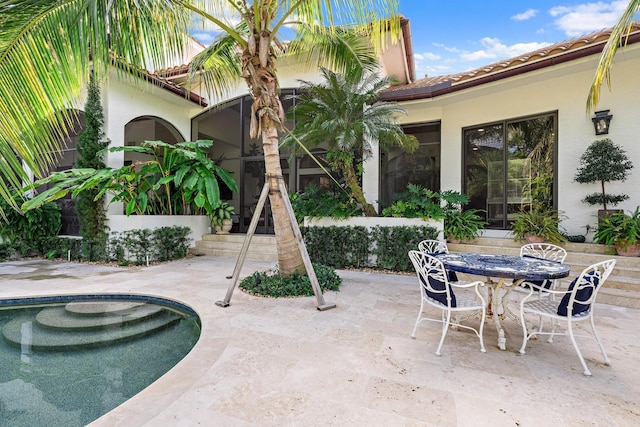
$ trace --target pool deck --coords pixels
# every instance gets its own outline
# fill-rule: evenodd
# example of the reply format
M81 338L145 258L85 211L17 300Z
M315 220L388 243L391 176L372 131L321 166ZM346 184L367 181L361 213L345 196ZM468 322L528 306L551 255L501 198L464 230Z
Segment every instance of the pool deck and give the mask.
M333 310L317 311L314 297L283 299L258 298L235 289L229 308L217 307L215 302L224 298L236 259L202 256L149 267L125 268L39 260L15 261L0 264L0 298L69 294L118 293L148 294L176 300L195 308L202 320L202 336L191 352L174 368L136 396L89 425L94 426L344 426L640 426L640 310L597 304L596 323L612 364L605 366L594 340L578 341L593 376L586 378L568 337L557 337L551 345L542 338L529 343L526 355L518 355L522 334L519 325L506 320L507 351L499 351L493 321L486 321L484 337L487 353L480 353L478 340L472 333L461 330L449 330L440 357L434 354L441 332L437 323L422 322L414 340L410 335L420 303L416 276L339 271L343 281L340 292L325 293L325 301L337 304ZM240 276L273 266L269 262L247 261Z

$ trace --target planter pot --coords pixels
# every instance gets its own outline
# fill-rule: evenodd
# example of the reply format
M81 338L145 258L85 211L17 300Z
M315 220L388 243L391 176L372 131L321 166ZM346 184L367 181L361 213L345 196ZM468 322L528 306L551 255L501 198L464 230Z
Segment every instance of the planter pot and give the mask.
M454 238L450 237L448 237L447 240L449 243L454 244L459 244L461 243L461 239Z
M627 247L624 249L617 244L615 246L617 255L631 257L636 257L640 256L640 244L631 245Z
M545 240L543 236L531 234L525 234L525 239L527 243L543 243Z
M232 227L233 223L231 219L224 219L222 225L218 225L214 226L214 230L216 234L228 234Z

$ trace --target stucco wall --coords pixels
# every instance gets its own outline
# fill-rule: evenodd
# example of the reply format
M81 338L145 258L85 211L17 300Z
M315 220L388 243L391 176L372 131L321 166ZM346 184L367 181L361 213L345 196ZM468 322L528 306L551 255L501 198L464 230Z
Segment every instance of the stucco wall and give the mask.
M588 185L575 183L574 178L579 159L585 148L596 139L590 115L586 111L586 98L599 56L595 55L544 69L432 99L402 102L409 115L399 118L403 124L441 121L441 188L462 191L462 128L554 111L558 112L558 206L569 218L564 224L570 234L585 233L584 225L595 225L597 208L580 202L585 195L598 190L598 184ZM640 130L640 102L637 102L640 89L637 73L640 68L640 46L635 45L625 49L617 55L614 67L612 93L605 87L597 110L609 109L613 115L609 137L624 148L635 166L628 181L611 183L606 187L609 193L628 193L631 199L617 207L632 211L640 202L640 195L634 187L640 182L640 144L636 141ZM124 127L130 120L143 115L158 116L172 124L188 139L192 138L190 131L190 120L203 110L194 104L157 87L150 91L144 91L114 78L103 90L103 103L105 110L105 130L113 146L124 145ZM299 79L319 82L319 73L282 62L278 71L282 88L299 87ZM373 202L377 200L378 160L376 156L370 160L376 167L365 169L364 186L368 199ZM231 99L248 93L242 81L226 99ZM122 153L110 154L108 161L109 166L122 165ZM116 205L110 207L110 213L121 213L121 208ZM210 100L212 105L223 100Z
M567 64L547 68L512 78L455 93L432 100L411 101L402 103L409 113L402 123L415 123L440 119L442 131L442 160L441 185L442 189L462 190L462 128L542 113L558 111L558 208L570 218L563 223L570 234L584 234L586 224L595 225L598 206L585 205L581 200L586 194L598 191L599 185L579 184L573 181L580 157L589 144L600 137L595 136L590 114L586 113L586 99L596 67L597 55ZM640 103L638 99L640 88L637 74L640 69L640 47L634 47L618 55L614 68L612 93L605 86L597 110L609 110L613 117L609 135L604 135L624 148L635 166L627 182L615 182L607 185L607 193L627 193L631 198L617 207L632 211L640 202L640 194L636 189L640 179L640 146L637 136L640 132Z

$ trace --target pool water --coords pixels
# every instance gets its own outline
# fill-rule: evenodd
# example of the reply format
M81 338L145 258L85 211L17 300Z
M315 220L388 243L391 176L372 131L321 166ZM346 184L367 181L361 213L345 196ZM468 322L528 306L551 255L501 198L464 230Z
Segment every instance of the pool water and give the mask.
M29 307L0 309L0 330L3 335L0 339L0 426L24 427L53 426L84 426L132 397L168 371L188 353L198 340L200 329L197 314L164 305L149 308L149 303L125 303L123 310L104 310L105 302L92 303L87 311L81 303L66 302ZM113 319L119 316L125 321L120 325L113 325ZM140 329L143 322L156 322L150 327ZM104 311L101 321L95 311ZM137 314L141 304L145 313Z

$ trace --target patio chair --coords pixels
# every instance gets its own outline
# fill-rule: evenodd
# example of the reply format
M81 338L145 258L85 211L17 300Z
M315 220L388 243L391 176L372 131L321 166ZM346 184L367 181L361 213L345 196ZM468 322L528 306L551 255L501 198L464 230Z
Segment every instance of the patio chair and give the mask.
M418 325L424 320L442 323L442 335L435 355L441 355L441 349L449 326L472 330L480 340L481 351L485 352L482 333L486 315L486 303L478 289L483 283L479 281L463 284L454 284L449 281L443 263L433 256L421 251L409 251L409 256L412 262L419 280L421 295L420 309L411 336L415 338ZM460 324L457 318L452 320L452 313L468 312L470 314L475 311L481 314L479 329ZM422 316L426 304L441 310L441 319L436 319ZM478 299L471 298L461 295L455 296L453 289L474 288Z
M437 240L424 240L418 243L418 247L419 251L429 254L449 253L447 243L443 241Z
M520 304L520 319L523 330L523 343L519 353L524 354L527 343L534 335L549 335L548 342L553 342L554 335L568 335L577 353L584 370L585 375L590 376L591 374L580 351L575 338L580 337L591 337L596 341L604 358L605 364L610 363L594 324L594 306L598 292L602 287L614 268L616 261L612 259L594 264L584 269L578 277L573 280L566 291L550 289L544 292L563 296L559 302L549 298L532 298L539 288L535 285L530 286L528 295L524 297ZM591 323L592 335L574 335L574 323L587 320ZM527 330L525 319L527 313L538 315L540 322L538 329L531 332ZM543 332L544 318L549 318L551 325L551 332ZM556 332L557 325L563 321L567 322L566 332Z
M437 240L424 240L418 243L418 247L419 251L432 255L446 253L444 254L449 254L447 243L443 241ZM448 277L450 282L458 282L458 278L457 273L453 271L447 270Z
M520 258L527 257L547 260L563 264L567 256L567 252L563 247L548 243L529 243L520 247ZM529 283L536 285L539 289L539 295L550 295L553 299L553 294L546 294L547 289L557 289L557 284L556 280L528 280L521 283L515 290L526 292L530 289Z

